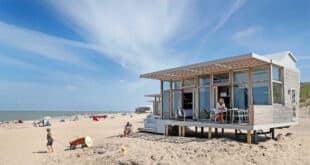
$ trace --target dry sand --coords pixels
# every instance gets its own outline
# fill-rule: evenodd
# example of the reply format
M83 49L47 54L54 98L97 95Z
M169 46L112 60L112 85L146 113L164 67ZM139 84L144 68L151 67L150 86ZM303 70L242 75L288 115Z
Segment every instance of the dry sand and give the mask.
M141 133L134 133L129 137L122 138L118 136L123 132L123 127L126 121L132 122L135 130L139 127L143 127L143 120L146 114L134 114L133 117L117 115L113 118L103 119L97 122L93 121L88 118L83 118L78 121L68 121L61 123L55 119L52 120L52 134L55 139L54 146L55 150L54 153L46 153L46 128L32 127L31 121L21 124L5 124L0 126L0 164L10 165L21 164L63 164L67 165L78 164L180 164L274 164L310 164L310 121L309 109L303 109L303 118L300 118L300 124L287 129L276 130L276 134L280 137L278 141L272 140L261 135L259 145L249 145L243 142L246 138L242 135L239 141L233 139L233 133L228 132L222 137L212 139L189 137L167 137L160 135ZM68 141L86 135L90 136L94 139L95 145L93 148L78 148L75 150L68 150Z

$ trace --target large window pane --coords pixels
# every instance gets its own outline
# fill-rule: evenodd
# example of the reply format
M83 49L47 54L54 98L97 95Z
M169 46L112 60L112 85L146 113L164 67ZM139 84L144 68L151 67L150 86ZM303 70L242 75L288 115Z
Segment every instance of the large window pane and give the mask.
M182 107L181 100L181 90L174 90L173 93L173 109L172 116L175 116L180 108L181 111L181 105Z
M213 76L213 83L215 84L224 83L228 83L229 81L229 73L224 73L226 74L217 74Z
M185 80L184 81L184 87L194 86L194 79L187 79Z
M168 81L163 81L163 90L169 90L170 88L170 82Z
M242 71L234 72L234 83L248 83L248 71L246 70L244 71Z
M163 117L164 119L168 119L169 117L169 92L170 94L169 90L167 90L163 92Z
M199 86L201 87L205 86L209 86L210 84L210 76L202 76L204 77L200 77L199 80Z
M210 88L200 88L200 109L199 118L202 119L206 119L210 117L208 116L210 111Z
M268 95L269 97L268 89L268 84L267 82L265 83L254 83L253 86L253 104L256 105L267 105L269 104L269 100L268 97L269 99Z
M279 67L273 66L272 69L272 74L273 80L280 81L281 81L281 72L279 71L281 71Z
M268 80L268 68L266 67L260 67L258 68L253 68L252 73L252 77L253 81L259 81Z
M173 81L172 88L175 89L181 89L181 81Z
M282 96L284 95L282 93L283 89L283 85L280 83L275 83L274 81L273 86L273 102L275 103L282 104L283 102Z
M234 88L234 107L238 108L247 109L248 107L248 89L247 85L235 85Z

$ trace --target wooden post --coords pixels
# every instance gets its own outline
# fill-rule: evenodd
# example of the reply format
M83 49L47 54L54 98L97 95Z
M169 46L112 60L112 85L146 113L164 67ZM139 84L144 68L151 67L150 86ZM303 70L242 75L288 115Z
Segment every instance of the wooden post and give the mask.
M271 128L270 131L271 131L272 139L275 139L275 133L274 128Z
M168 136L168 125L165 125L164 129L165 127L165 135Z
M164 116L164 112L163 109L164 111L163 104L163 80L161 80L160 83L160 87L161 101L160 105L161 107L161 117L163 120Z
M235 129L235 136L236 138L238 134L237 133L237 129Z
M204 131L204 129L205 128L201 127L201 135L203 135Z
M224 128L222 128L221 133L222 138L224 135Z
M198 130L198 128L199 127L195 126L195 134L197 134Z
M251 132L251 130L247 130L247 143L250 144L252 143Z
M169 117L170 119L174 117L172 111L173 113L173 95L172 91L173 93L172 86L172 80L170 80L169 83L169 89L170 87L169 92Z
M185 126L182 126L183 130L182 128L183 131L181 132L183 133L182 136L185 137Z
M178 126L178 132L179 136L182 136L182 133L181 126Z
M215 128L215 136L218 137L218 128Z
M208 139L211 139L212 137L212 129L213 128L209 127L208 134Z
M253 134L254 134L253 137L254 144L257 144L257 133L254 129Z

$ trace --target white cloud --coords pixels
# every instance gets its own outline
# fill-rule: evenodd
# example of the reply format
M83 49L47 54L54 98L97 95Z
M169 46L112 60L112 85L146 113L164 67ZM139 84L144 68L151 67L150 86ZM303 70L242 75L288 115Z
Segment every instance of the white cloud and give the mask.
M234 37L232 38L236 40L240 40L250 37L252 37L263 30L263 28L259 26L253 26L249 27L241 31L234 33L232 37Z
M236 0L227 12L224 12L223 16L221 18L218 23L215 27L213 32L215 32L224 26L229 19L230 19L232 15L238 11L246 2L246 0Z
M225 24L229 21L231 17L243 7L246 2L246 0L236 0L231 6L228 10L222 10L224 11L220 18L219 17L219 21L215 24L214 28L210 28L210 32L209 30L206 35L203 37L202 42L203 43L205 43L209 38L209 36L215 33L219 30L224 27Z
M188 11L186 7L187 1L98 1L82 0L78 3L69 0L67 1L50 1L52 8L58 11L58 16L72 28L82 36L98 50L124 67L131 69L140 73L177 65L181 63L180 60L167 45L176 37L184 34L180 32Z
M0 45L4 45L9 47L13 47L15 49L27 51L33 54L41 56L49 59L78 65L83 66L90 67L86 63L81 60L74 51L74 48L78 47L81 48L90 48L92 47L83 43L69 40L57 37L52 36L47 34L19 27L0 22Z

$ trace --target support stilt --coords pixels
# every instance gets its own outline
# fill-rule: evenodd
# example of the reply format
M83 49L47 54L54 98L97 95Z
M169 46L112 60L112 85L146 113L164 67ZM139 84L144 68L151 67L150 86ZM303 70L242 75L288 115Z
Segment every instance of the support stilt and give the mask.
M201 135L205 134L204 133L204 127L201 127Z
M211 139L212 137L212 129L213 128L209 127L208 132L208 139Z
M257 145L257 133L254 129L253 135L254 134L253 138L255 138L253 140L255 145L256 143Z
M215 128L215 137L218 137L218 128Z
M199 127L195 126L195 134L197 134L198 130L198 128Z
M272 128L270 129L271 133L272 139L275 139L275 132L274 128Z
M250 144L252 143L251 132L251 130L247 130L247 143Z
M224 134L224 128L222 128L221 131L221 135L223 138Z
M178 132L179 136L182 136L182 126L178 126Z

